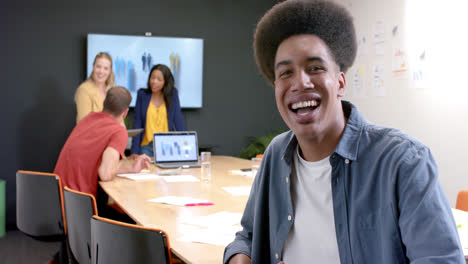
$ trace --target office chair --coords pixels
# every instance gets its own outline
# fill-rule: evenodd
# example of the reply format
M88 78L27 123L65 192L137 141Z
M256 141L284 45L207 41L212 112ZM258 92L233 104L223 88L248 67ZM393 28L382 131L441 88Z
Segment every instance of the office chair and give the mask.
M16 206L17 226L20 231L33 238L45 242L61 242L57 252L53 259L59 263L67 263L68 259L66 245L66 224L63 205L62 183L60 178L57 174L30 171L18 170L16 174Z
M63 196L61 191L62 185L60 178L57 174L18 170L16 174L16 195L17 225L18 229L24 233L34 238L48 240L64 240L66 235L66 226L65 217L63 213Z
M456 210L457 209L461 210L466 211L468 212L468 190L463 190L459 191L459 192L457 196L456 206Z
M73 190L65 186L63 193L64 193L65 213L67 221L68 233L68 241L70 252L70 259L72 263L77 262L83 264L91 262L91 250L90 246L91 242L91 231L90 220L93 215L97 214L97 210L96 201L93 195Z
M169 240L168 236L161 230L134 225L103 218L95 215L91 220L91 230L92 264L106 264L110 263L114 264L135 263L143 264L148 263L161 263L168 264L172 263Z

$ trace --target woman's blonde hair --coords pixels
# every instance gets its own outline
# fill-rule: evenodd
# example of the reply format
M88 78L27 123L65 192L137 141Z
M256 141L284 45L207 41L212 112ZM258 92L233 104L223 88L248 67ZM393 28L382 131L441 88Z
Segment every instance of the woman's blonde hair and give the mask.
M113 62L112 58L108 53L104 52L99 52L96 56L93 63L93 70L94 72L94 66L98 58L104 58L110 61L111 67L110 66L111 72L105 83L106 83L106 87L109 87L107 88L114 86L115 82L115 76L113 70ZM93 71L88 79L91 79L94 83L95 81L93 78Z

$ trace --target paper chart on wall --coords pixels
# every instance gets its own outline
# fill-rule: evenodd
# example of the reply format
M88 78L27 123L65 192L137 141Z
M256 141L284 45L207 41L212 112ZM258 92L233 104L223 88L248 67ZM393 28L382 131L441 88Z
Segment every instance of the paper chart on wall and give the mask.
M385 37L384 22L381 20L379 20L375 22L374 27L374 38L375 51L375 55L384 55L385 51Z
M427 59L427 53L426 49L421 49L413 56L412 63L411 71L412 73L412 83L413 83L412 87L417 89L428 88L428 80L427 71L428 73L427 66L428 66Z
M368 43L367 34L362 33L358 33L357 36L357 57L364 57L368 55Z
M383 64L375 64L373 67L372 76L373 74L373 92L374 96L386 96L387 94L385 87L384 74L384 68Z
M406 72L407 72L408 66L408 62L407 53L401 46L397 45L393 47L392 58L392 71L394 75L400 75Z
M364 66L360 65L358 65L353 71L353 81L352 83L353 91L352 95L358 98L362 98L365 97L365 89L364 91L365 83L365 75L366 71Z

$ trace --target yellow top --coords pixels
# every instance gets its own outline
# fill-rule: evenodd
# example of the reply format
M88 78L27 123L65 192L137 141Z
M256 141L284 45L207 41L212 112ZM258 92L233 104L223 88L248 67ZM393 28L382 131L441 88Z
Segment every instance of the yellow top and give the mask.
M143 139L141 145L144 146L148 144L153 141L153 132L168 132L168 126L166 106L165 103L157 107L150 102L147 111L146 126Z
M91 112L99 112L103 110L103 105L104 99L100 93L98 88L92 80L87 80L80 85L77 89L75 95L75 100L77 112L76 121L77 123L88 114Z

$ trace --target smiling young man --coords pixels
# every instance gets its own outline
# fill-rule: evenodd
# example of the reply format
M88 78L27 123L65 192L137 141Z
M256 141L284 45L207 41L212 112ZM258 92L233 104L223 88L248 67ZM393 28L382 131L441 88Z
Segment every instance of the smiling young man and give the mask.
M291 130L275 138L265 152L261 167L256 177L241 223L244 229L237 233L234 241L225 250L224 263L396 263L465 263L456 228L449 205L437 177L437 166L429 149L421 143L398 130L375 125L366 121L353 104L341 100L346 90L345 72L353 63L356 53L355 31L352 18L346 9L331 1L319 0L289 0L276 5L264 15L257 26L254 39L254 50L257 64L261 72L274 87L277 106L282 118Z

